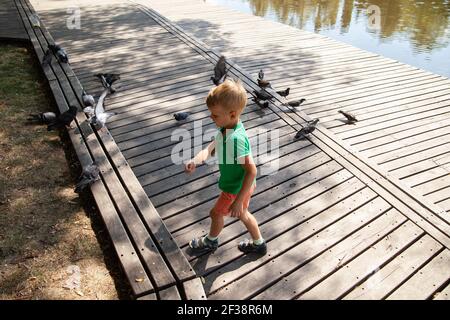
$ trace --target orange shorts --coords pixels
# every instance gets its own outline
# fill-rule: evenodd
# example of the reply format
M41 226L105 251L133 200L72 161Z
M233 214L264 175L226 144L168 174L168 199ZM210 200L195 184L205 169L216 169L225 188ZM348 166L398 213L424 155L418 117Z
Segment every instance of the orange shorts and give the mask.
M233 203L235 200L237 196L237 194L233 194L225 192L221 192L221 193L213 209L216 213L224 215L226 215L230 214L230 207ZM249 192L245 195L243 205L243 210L247 210L249 206L250 199L256 187L255 183L251 188Z

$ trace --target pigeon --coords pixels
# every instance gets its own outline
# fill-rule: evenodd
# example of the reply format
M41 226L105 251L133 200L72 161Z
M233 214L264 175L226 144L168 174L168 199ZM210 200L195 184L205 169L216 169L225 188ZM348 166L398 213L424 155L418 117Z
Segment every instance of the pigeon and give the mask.
M337 111L342 114L346 117L348 123L352 124L353 123L358 121L356 117L352 114L341 110Z
M216 86L217 86L224 82L227 76L228 71L226 68L226 58L223 56L221 56L215 66L214 71L214 78L212 75L211 79Z
M266 100L262 101L258 99L254 98L253 97L253 101L261 108L268 108L269 106L269 101Z
M53 58L53 55L50 49L47 49L45 53L44 52L44 56L42 62L42 67L45 67L46 65L50 65L51 62Z
M279 94L281 96L286 98L289 94L290 92L290 88L288 88L282 91L276 91L278 95Z
M44 113L33 114L29 114L29 117L26 119L30 122L42 124L49 124L55 121L57 118L56 114L53 112L42 112Z
M259 87L263 88L270 87L271 89L271 85L270 82L266 80L262 80L258 78L257 80L258 84Z
M190 114L187 112L178 112L180 113L176 113L175 112L174 117L177 121L181 121L187 119Z
M295 136L295 139L302 139L311 133L316 129L316 126L319 121L319 119L315 119L307 123L307 125L297 132Z
M65 50L60 46L55 44L53 44L48 45L48 47L56 56L60 62L65 63L69 63L69 59L67 54Z
M112 94L113 93L115 92L115 89L112 87L113 83L119 80L120 80L120 74L113 74L105 73L107 74L101 73L97 74L94 75L99 78L101 81L104 88L108 88Z
M84 89L83 88L82 95L82 100L84 107L94 107L95 105L95 100L93 96L92 95L88 95Z
M302 103L306 101L307 100L303 98L298 100L293 100L286 102L288 103L283 103L284 106L289 106L287 107L295 108L299 107Z
M91 164L84 168L82 173L77 184L76 184L74 192L79 193L94 182L100 178L99 175L100 171L98 167L95 162Z
M265 90L263 89L259 90L260 91L254 90L252 94L252 95L255 99L264 100L273 100L273 96Z
M68 110L59 115L56 119L56 120L50 123L47 128L48 132L58 128L62 128L69 125L75 118L78 110L76 106L70 106Z
M263 80L264 78L264 73L262 69L261 69L258 74L258 78L259 80Z
M104 128L107 121L111 116L116 115L116 113L112 112L105 112L104 105L104 100L106 96L109 92L109 88L106 88L103 92L99 98L97 103L94 109L94 114L90 119L89 117L89 122L93 125L98 129L102 129Z
M40 20L37 14L34 14L29 17L33 28L41 28Z
M88 119L92 118L95 114L95 109L93 107L89 106L85 108L84 107L83 112L87 115Z

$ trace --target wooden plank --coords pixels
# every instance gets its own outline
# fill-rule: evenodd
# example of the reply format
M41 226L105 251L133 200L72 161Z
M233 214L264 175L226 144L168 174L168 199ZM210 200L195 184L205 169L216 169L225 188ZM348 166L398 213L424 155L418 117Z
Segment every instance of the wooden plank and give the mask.
M135 295L154 291L153 286L136 254L133 246L121 221L114 205L109 197L105 186L104 179L96 182L91 185L91 190L103 220L110 236L117 255L122 265L125 274ZM68 131L73 145L82 166L84 167L93 162L92 161L79 130L76 126L72 126ZM50 87L53 93L58 106L62 112L68 109L64 96L57 82L56 80L49 81ZM138 279L143 281L136 281Z
M261 227L266 223L281 216L286 216L286 222L289 223L293 222L288 217L292 215L286 212L286 208L281 197L284 195L292 206L300 206L305 203L314 199L322 194L327 192L334 187L340 190L341 184L349 188L346 192L355 192L359 187L355 179L345 181L345 177L337 175L333 176L334 173L339 170L334 167L332 162L326 163L326 168L321 167L320 159L311 159L312 169L298 176L294 177L291 181L281 180L267 185L267 180L258 181L257 189L253 195L250 204L249 210L255 217ZM186 226L182 229L174 233L175 240L179 243L180 247L186 247L185 254L191 257L193 253L187 248L187 243L195 236L206 234L209 230L209 217L204 213L210 211L216 201L217 197L190 210L194 210L198 216L203 215L202 219L194 224ZM229 241L233 236L246 233L246 229L237 219L231 219L231 221L225 223L225 228L221 235L221 242ZM317 180L308 179L305 181L301 181L307 177L318 174ZM271 191L280 193L280 190L284 190L284 194L280 195L276 193L272 195ZM292 214L298 213L298 210L294 210ZM181 215L177 218L181 219L183 215ZM343 182L338 180L343 178ZM304 214L303 218L307 218ZM328 186L326 182L330 183Z
M395 145L396 140L402 146L407 146L424 141L438 137L446 133L450 126L450 118L444 119L439 122L435 122L413 128L401 132L396 134L389 139L385 139L383 142L379 141L377 146L373 145L368 148L360 149L363 154L369 158L375 158L379 156L397 149L399 147Z
M157 298L156 293L152 293L141 297L139 297L135 300L141 301L140 300L146 301L144 300L157 300Z
M430 208L434 207L427 203L424 210L423 204L419 205L410 191L402 186L396 181L388 181L376 171L372 164L368 165L369 161L364 160L364 162L355 158L353 154L349 151L348 145L339 139L331 139L326 131L319 129L313 135L313 137L321 137L316 143L327 150L327 153L332 154L342 163L351 168L353 173L368 183L387 199L407 214L410 219L417 223L441 242L446 244L446 246L450 246L450 240L447 235L446 228L438 218L435 212L440 212ZM182 30L171 24L164 18L159 15L153 10L144 8L143 10L149 14L167 28L176 31L181 39L186 43L208 59L212 58L217 59L221 55L209 48L200 41L185 34ZM301 112L296 114L282 115L282 118L294 125L304 122L304 119L311 119ZM244 76L243 81L248 85L256 88L256 84L250 78L247 73L230 61L233 65L232 73L237 73ZM395 197L392 192L387 194L385 186L389 186L394 191ZM405 197L411 199L406 201L398 201ZM368 172L373 173L368 180ZM333 148L328 147L327 143L331 143ZM274 106L270 106L271 109L279 109ZM374 181L372 177L381 177ZM343 154L345 157L340 158ZM350 163L347 159L351 159ZM408 203L407 207L404 203ZM435 227L439 225L439 229Z
M344 265L337 271L310 289L299 296L299 299L311 300L324 299L339 299L372 273L378 269L391 259L399 254L417 240L423 235L423 231L413 225L408 229L408 223L404 225L373 245L350 262ZM433 240L435 245L441 246ZM432 251L437 248L431 248ZM423 245L421 249L425 249Z
M170 167L174 165L172 159L171 155L169 155L156 160L141 164L132 168L137 177L139 177L145 174L159 170L166 167ZM245 122L244 125L248 128L253 128L265 123L270 123L271 121L275 121L279 117L274 114L264 117L260 117L248 122L249 123ZM177 165L181 165L178 163L174 164Z
M418 241L414 242L411 246L401 253L386 265L381 268L376 267L366 280L353 289L350 293L344 296L343 299L348 300L381 300L391 292L399 285L407 280L415 270L419 269L430 259L443 248L442 246L429 236L425 235Z
M184 172L155 183L151 185L151 186L146 193L151 196L152 202L157 206L167 201L166 196L168 189L177 189L169 192L177 192L178 195L185 195L200 189L202 186L210 184L217 183L217 180L212 180L217 178L218 171L218 167L213 165L203 165L196 168L195 174L187 175ZM281 137L279 141L279 156L282 163L278 162L278 167L280 171L285 165L283 166L284 156L291 152L295 152L300 149L300 144L292 143L291 137L286 135L292 134L292 129L286 126L280 129L283 130L280 134ZM264 165L270 161L270 159L266 159L266 155L262 154L260 155L254 154L255 163L259 166ZM252 149L256 151L254 144L252 144L256 137L252 137L250 141ZM205 181L198 181L204 178L208 179Z
M152 163L145 167L143 165L133 168L133 170L138 177L141 184L144 186L156 181L172 175L173 174L182 172L185 169L178 163L173 163L168 159L166 165L168 166L160 166L162 167L152 169L153 167ZM278 118L275 116L268 117L258 118L250 125L246 128L258 127L256 126L274 121ZM215 129L214 125L202 126L203 132L207 132ZM156 178L152 172L158 171L158 175Z
M168 228L175 234L187 225L194 223L209 217L209 212L213 206L213 202L215 202L216 198L214 198L207 202L199 205L194 202L184 205L177 203L179 207L169 212L171 215L164 219ZM300 178L296 177L286 184L296 183L295 187L288 188L281 194L279 193L278 196L285 195L287 198L282 198L280 202L276 203L275 201L271 204L271 208L275 210L280 207L284 208L287 202L294 204L304 200L303 197L299 199L296 195L291 193L298 190L300 182ZM320 183L315 183L311 189L315 190L319 189L330 186L325 183L333 183L337 184L350 178L348 174L344 170L326 178ZM326 165L322 168L328 175L331 165ZM309 182L310 180L309 174L308 177L302 177L304 180ZM282 185L275 187L278 192L282 189ZM219 193L218 186L215 185L217 196ZM167 213L162 214L162 209L160 209L161 215L165 216ZM314 182L316 179L312 178Z
M430 92L437 92L441 89L444 90L448 89L448 85L444 83L440 84L435 82L435 78L429 78L425 80L420 80L420 85L417 84L413 86L409 85L399 86L395 87L396 91L399 95L395 95L386 90L380 90L372 92L370 96L374 99L370 99L362 94L358 97L350 97L347 103L337 100L333 107L333 109L322 112L315 113L305 109L307 112L315 117L319 117L325 121L330 119L333 120L336 116L339 109L344 108L346 105L351 104L359 108L347 111L363 110L360 104L366 102L372 104L375 100L377 105L381 105L381 103L387 103L395 101L401 101L396 104L403 103L402 99L420 96L419 91L423 94ZM374 125L390 119L385 116L378 114L373 116L373 120L369 119L370 114L368 114L366 119L364 125ZM333 129L334 132L339 133L339 136L346 137L350 131L354 131L361 128L359 127L363 126L359 124L357 128L347 126L337 127ZM385 105L382 105L383 109L387 109ZM353 132L351 132L351 135L357 135ZM424 89L421 92L420 89ZM428 100L426 104L429 104Z
M409 300L426 299L431 298L439 287L450 279L450 271L448 267L450 264L450 251L447 249L443 251L422 268L417 271L415 275L411 277L408 281L398 288L386 298L390 300Z
M450 185L450 176L447 171L441 168L443 172L439 174L438 174L434 172L427 171L426 173L433 178L430 180L426 182L419 185L414 186L414 190L426 196L430 193L431 193L442 188Z
M192 133L195 128L192 118L197 118L194 114L184 123L173 122L173 113L181 111L189 111L189 109L175 110L168 108L171 113L171 119L172 123L166 123L166 125L161 125L160 130L153 130L152 125L141 128L139 132L132 132L123 134L123 140L115 134L115 139L125 153L130 152L129 149L135 148L145 144L148 146L136 151L140 153L145 153L172 144L171 137L172 132L168 129L176 129L180 127L188 131L195 137L201 134L195 131ZM244 109L242 116L244 120L252 120L267 114L272 114L272 118L274 112L263 110L253 104ZM201 120L202 130L215 129L216 127L210 117L203 117L199 116L198 120ZM198 109L204 109L206 108L202 105L197 108L195 106L191 109L194 111ZM160 117L158 113L154 113L155 118ZM115 129L111 129L112 133L114 134ZM189 107L189 103L188 105L183 105L183 107ZM197 104L198 100L192 102ZM150 141L154 143L149 146ZM205 95L203 93L202 98L204 99ZM150 120L148 124L152 124ZM162 107L165 104L161 104Z
M181 297L179 292L176 286L171 286L158 292L160 300L181 300Z
M436 293L435 294L433 297L433 300L450 300L450 285L447 285L443 290Z
M293 144L285 151L281 151L278 160L278 168L276 177L264 175L261 171L261 167L270 160L266 160L266 162L261 162L262 159L254 158L257 165L258 172L256 178L257 185L263 190L268 187L290 178L284 171L290 171L291 177L295 177L312 168L319 163L329 162L329 158L318 153L318 149L311 145L305 147L305 144ZM159 210L164 213L163 217L171 216L173 213L188 207L194 206L198 203L200 199L216 199L219 191L217 184L219 172L215 170L214 174L198 180L189 184L186 189L178 189L174 192L160 194L158 198L158 203L166 203L162 206L158 205ZM267 182L269 176L271 183Z
M206 300L206 294L204 290L201 278L197 278L184 282L183 283L183 287L186 298L186 300Z
M0 11L0 38L6 40L8 39L13 40L29 40L28 34L22 22L22 19L19 13L15 3L13 0L9 0L7 1L2 1L1 6L4 10Z
M173 275L178 281L189 279L195 277L195 274L187 261L177 246L161 219L159 215L148 198L145 194L141 186L132 172L123 156L109 133L105 133L100 131L99 134L101 141L111 158L116 167L121 180L127 189L127 192L130 196L133 203L139 210L143 220L153 236L155 243L155 248L160 248L160 254L163 254L169 263L168 265L170 269L175 270ZM71 78L72 84L79 94L83 90L75 78ZM153 243L152 238L148 238L146 243ZM152 261L154 267L157 265L154 258ZM165 266L165 262L161 262L160 268Z
M394 211L383 214L379 208L363 206L364 209L356 210L354 214L347 215L327 228L311 236L312 241L305 240L299 243L297 239L302 238L301 234L295 234L292 230L275 239L272 243L268 243L270 252L275 250L275 254L257 260L269 260L257 269L249 273L242 274L242 267L248 268L249 262L244 265L240 261L240 266L235 262L223 267L222 274L213 279L213 274L205 278L207 282L213 281L208 299L219 299L234 296L234 299L243 299L253 297L257 299L284 299L284 297L293 293L292 287L299 284L303 285L314 279L321 278L328 273L321 268L334 269L339 262L338 258L343 258L343 253L351 256L353 252L357 253L378 239L381 235L375 232L380 230L382 234L398 224L394 221L402 220L400 215ZM333 256L332 261L320 266L308 282L285 281L289 276L293 277L292 272L324 252L328 252L328 256ZM290 244L287 250L278 254L278 246L286 247L286 243ZM355 248L355 236L359 238L358 244ZM374 223L369 223L380 215L382 219L376 219ZM242 277L230 283L237 275ZM367 233L367 224L372 231ZM366 231L362 237L361 231ZM274 286L270 286L276 282L279 283ZM381 224L384 229L379 229ZM294 273L296 277L300 273ZM255 296L261 292L261 296ZM346 262L344 257L341 261ZM351 247L353 251L348 252ZM270 288L263 291L266 287ZM236 269L234 272L232 266Z
M132 238L136 245L138 253L150 271L157 287L161 287L174 284L175 280L163 259L157 245L155 244L140 217L133 204L128 197L125 187L122 184L108 160L106 152L101 146L95 135L83 114L83 119L79 119L80 123L80 128L84 135L87 144L91 151L95 156L95 160L102 172L108 189ZM80 95L75 96L69 83L64 79L60 79L61 86L68 100L72 104L77 105L77 99ZM109 156L112 153L108 152Z
M293 243L285 243L278 248L276 238L283 237L293 228L302 233L299 242L306 240L319 231L331 225L359 207L365 205L376 197L370 190L363 187L355 181L350 181L336 187L317 194L293 209L283 213L278 212L270 213L270 207L259 212L252 211L260 226L264 238L269 244L269 252L267 258L274 257L288 249ZM262 261L255 261L255 264L244 267L243 261L248 262L239 250L236 250L237 238L244 235L248 232L241 222L226 224L220 236L221 245L213 255L193 255L187 246L184 251L191 257L191 263L199 274L210 277L211 281L217 276L224 274L227 263L232 262L239 267L239 274L244 275ZM381 203L376 201L372 203Z
M292 134L296 132L291 128L286 127L285 122L279 119L273 122L260 124L258 127L254 127L246 130L250 140L251 145L253 150L257 151L257 145L253 146L257 139L257 135L264 130L268 131L273 130L277 130L280 138L288 134L291 134L290 138L290 142L292 142ZM171 155L174 147L180 141L169 141L166 145L161 147L157 149L157 152L145 152L129 158L129 154L123 153L127 157L129 163L132 167ZM204 144L209 142L198 139L195 139L195 137L191 137L191 147L195 148L198 146L203 146ZM133 150L140 153L144 150L139 151L141 148ZM251 134L253 138L250 138Z
M436 123L438 124L442 122L450 119L450 112L445 113L440 113L437 115L412 121L386 128L383 128L383 130L372 132L369 136L363 135L346 139L347 142L356 149L361 150L365 150L369 149L374 146L378 146L388 142L395 142L395 138L397 134L408 131L423 127L431 125Z
M430 142L430 149L425 149L422 151L419 150L415 153L410 153L391 160L380 163L379 162L379 166L383 169L389 172L398 172L403 168L420 163L421 161L438 156L443 155L450 151L450 143L446 143L447 141L438 141L439 145L434 146ZM398 173L399 178L403 176L399 173Z

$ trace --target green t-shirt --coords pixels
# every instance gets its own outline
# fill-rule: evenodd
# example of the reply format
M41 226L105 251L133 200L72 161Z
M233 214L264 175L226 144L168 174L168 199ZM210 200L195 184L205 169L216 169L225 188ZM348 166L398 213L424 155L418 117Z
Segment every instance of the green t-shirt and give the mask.
M241 163L238 162L238 158L246 156L252 156L250 143L243 125L240 120L237 125L232 129L229 128L227 138L224 137L225 128L220 128L215 140L216 144L215 151L218 158L220 174L219 183L219 187L222 191L233 194L237 194L241 190L245 174L245 171Z

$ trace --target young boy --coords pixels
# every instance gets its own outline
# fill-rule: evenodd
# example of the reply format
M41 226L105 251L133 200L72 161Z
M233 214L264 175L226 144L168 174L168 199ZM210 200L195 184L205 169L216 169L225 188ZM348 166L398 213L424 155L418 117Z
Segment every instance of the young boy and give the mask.
M247 94L240 81L226 80L224 83L210 90L206 102L212 118L219 130L215 140L199 153L185 165L185 172L190 173L194 172L196 166L202 163L215 154L218 158L220 175L219 186L222 192L210 213L211 221L209 235L192 239L188 245L195 250L215 250L219 245L218 237L224 225L224 216L230 215L240 219L244 224L252 237L252 241L245 240L238 245L239 250L245 253L253 252L264 255L267 251L266 243L262 237L256 220L252 214L247 211L249 204L250 198L256 186L257 169L252 158L250 144L244 126L240 120L240 116L247 103Z

